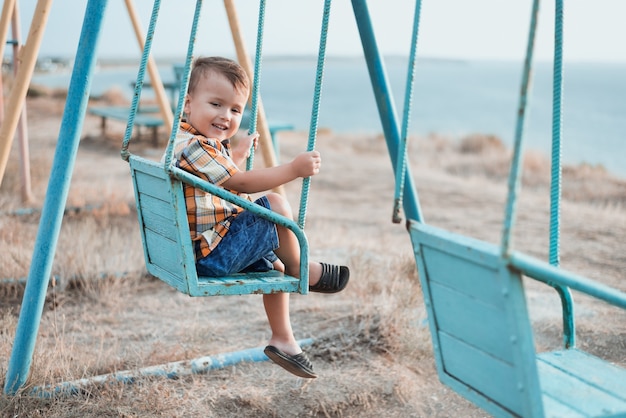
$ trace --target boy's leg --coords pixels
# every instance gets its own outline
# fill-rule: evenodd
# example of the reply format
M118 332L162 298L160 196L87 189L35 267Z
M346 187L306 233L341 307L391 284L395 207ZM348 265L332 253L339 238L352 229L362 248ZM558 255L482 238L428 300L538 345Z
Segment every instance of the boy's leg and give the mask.
M349 280L349 269L345 266L335 266L328 264L313 262L309 262L309 290L313 292L330 293L335 293L343 290L346 286ZM277 256L285 264L285 273L294 277L299 277L300 259L300 247L297 238L293 232L287 228L277 225L277 231L279 242L279 248L274 251ZM272 210L288 218L292 218L291 208L288 202L280 195L271 193L267 195Z
M300 247L297 238L293 232L284 226L277 225L277 230L279 241L279 247L275 252L278 257L284 264L286 274L295 277L299 278L300 272ZM267 196L272 210L292 220L293 215L289 204L280 194L270 193ZM320 279L322 272L321 263L309 262L309 286L315 285Z
M285 293L263 294L264 306L272 334L265 352L273 361L292 373L302 377L312 378L316 375L308 358L302 351L294 337L290 321L289 304L289 294ZM287 228L276 225L279 242L279 248L274 251L282 265L277 262L273 263L278 270L282 267L285 273L294 277L299 277L300 271L300 245L294 233ZM280 195L271 193L266 196L273 211L291 219L293 218L290 204ZM309 286L314 285L321 281L323 269L320 263L309 262Z
M244 211L231 222L229 231L216 248L207 256L198 260L196 266L198 274L202 276L217 277L223 276L244 271L266 271L272 269L272 263L277 257L273 252L279 245L277 230L273 223L249 211ZM259 199L256 203L269 209L269 202L265 199Z
M302 351L297 342L294 336L290 321L289 306L289 293L277 293L273 294L263 294L263 300L264 306L271 330L272 334L268 344L276 347L290 355L298 354Z
M269 343L290 355L295 355L302 351L295 339L290 322L289 309L289 293L278 293L263 295L264 306L272 333ZM279 259L283 264L285 273L294 277L299 277L300 255L300 247L296 236L287 228L277 225L277 229L279 241L279 247L275 252ZM282 196L274 193L268 193L267 198L273 211L291 219L293 215L289 204ZM321 267L315 263L311 263L314 271L319 266L320 270L317 274L321 274ZM310 277L315 276L315 272L311 271ZM318 275L315 280L320 280Z
M271 336L265 349L264 352L271 360L289 372L300 377L309 378L313 378L317 377L312 365L306 354L302 350L296 340L291 326L289 308L289 293L277 293L275 294L263 294L263 300L264 306L271 330ZM284 266L278 259L274 264L274 268L279 271L284 271Z

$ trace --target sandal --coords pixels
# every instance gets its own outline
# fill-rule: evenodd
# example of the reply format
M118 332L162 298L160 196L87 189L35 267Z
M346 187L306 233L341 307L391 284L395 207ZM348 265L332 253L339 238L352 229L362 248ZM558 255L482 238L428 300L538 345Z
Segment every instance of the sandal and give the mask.
M291 373L297 376L305 378L316 378L317 374L313 371L313 367L310 361L304 352L294 355L290 355L275 347L270 345L269 345L264 348L264 353L275 363Z
M321 263L322 269L322 274L319 282L312 286L309 286L309 291L323 293L336 293L342 291L346 286L349 280L350 273L348 267L344 266L340 266L323 263Z

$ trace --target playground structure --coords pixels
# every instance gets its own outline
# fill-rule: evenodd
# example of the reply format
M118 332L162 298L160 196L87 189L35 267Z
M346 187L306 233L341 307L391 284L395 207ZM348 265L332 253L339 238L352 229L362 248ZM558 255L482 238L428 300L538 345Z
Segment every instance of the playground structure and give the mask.
M381 57L378 52L365 0L354 0L353 5L391 159L397 174L393 221L400 222L400 206L404 212L413 244L426 304L439 376L443 382L495 416L555 416L577 414L581 416L618 416L626 411L626 372L576 348L572 301L568 289L580 291L626 310L626 296L620 292L558 268L558 188L553 198L554 218L550 263L545 263L512 251L510 239L514 224L516 199L519 183L524 117L527 105L535 28L538 12L538 1L534 0L516 130L515 152L509 183L509 194L501 247L446 232L425 224L405 156L413 79L417 53L417 42L420 17L420 2L416 1L416 10L402 130L399 129ZM564 320L564 349L537 355L534 349L522 282L523 276L553 285L562 297ZM22 347L28 345L16 338L5 389L8 393L15 391L26 378L30 361ZM103 4L91 0L88 6L81 42L96 42ZM48 274L33 275L39 271L35 265L31 271L27 293L37 295L36 280L39 276L39 293ZM560 98L560 36L556 36L555 70L559 75L555 80L556 97ZM23 305L18 329L24 329L24 322L37 317L36 306ZM83 67L74 68L75 73L88 80L93 68L93 57L87 56ZM169 167L168 162L163 166L153 167L164 182L176 179L174 172L161 176ZM71 84L67 102L76 95L89 87L78 82ZM63 123L80 125L84 112L84 104L79 102L82 113L74 119L66 113ZM556 35L562 28L562 2L557 2ZM556 152L554 183L560 183L559 160ZM34 340L35 331L17 333L20 338ZM557 99L554 111L557 128L560 121L560 105ZM38 239L54 241L54 234L44 235L41 229ZM556 129L555 142L560 142L560 132ZM56 206L63 208L62 195ZM184 240L185 230L177 232ZM195 181L189 177L181 181Z

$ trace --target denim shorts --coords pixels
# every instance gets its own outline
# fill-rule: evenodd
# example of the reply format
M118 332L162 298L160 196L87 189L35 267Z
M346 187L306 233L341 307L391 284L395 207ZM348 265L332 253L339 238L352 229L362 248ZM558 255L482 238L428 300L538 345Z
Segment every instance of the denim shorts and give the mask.
M245 210L234 218L230 225L229 230L217 246L210 254L196 262L197 273L201 276L218 277L240 272L260 272L272 270L277 257L273 251L279 247L277 231L274 223L250 211ZM271 209L268 199L264 196L254 202L266 208Z

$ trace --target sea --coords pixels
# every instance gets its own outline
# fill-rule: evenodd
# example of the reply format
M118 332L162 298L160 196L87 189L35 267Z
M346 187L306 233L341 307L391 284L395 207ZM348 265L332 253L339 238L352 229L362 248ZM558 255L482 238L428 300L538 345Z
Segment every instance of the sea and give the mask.
M470 134L494 134L510 147L514 138L523 62L445 60L424 58L417 61L409 128L410 133L417 134L417 140L425 140L429 134L443 135L457 141ZM586 164L603 167L617 176L626 178L626 63L610 63L566 62L563 68L561 138L562 163L571 165ZM318 126L339 133L377 134L383 131L364 58L328 57L324 68ZM295 129L308 131L311 119L316 71L316 59L308 57L268 57L263 60L260 74L261 96L268 120L292 124ZM524 132L524 147L550 155L552 131L552 63L539 62L534 65L528 111ZM136 65L99 66L92 81L91 96L98 96L113 88L127 93L128 99L132 97L132 83L138 74ZM408 67L406 57L386 57L385 64L400 128ZM60 88L69 86L70 71L35 75L33 83ZM158 66L163 82L174 82L173 64ZM143 98L153 97L153 92L144 88Z

